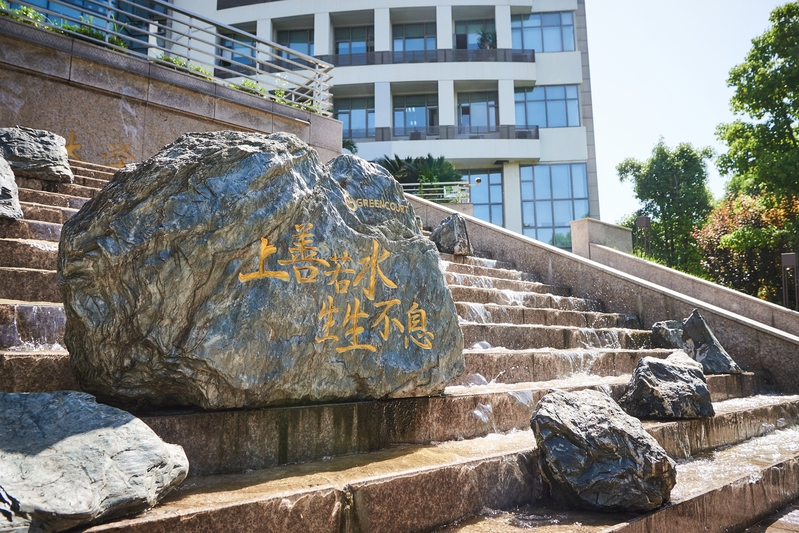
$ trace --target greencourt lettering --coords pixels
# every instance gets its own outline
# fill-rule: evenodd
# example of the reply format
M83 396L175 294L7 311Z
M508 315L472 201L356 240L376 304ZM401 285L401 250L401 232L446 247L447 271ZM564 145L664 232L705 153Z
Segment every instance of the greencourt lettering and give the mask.
M358 198L354 200L358 207L364 207L389 210L404 214L410 208L409 204L400 204L383 200L379 200L362 198Z

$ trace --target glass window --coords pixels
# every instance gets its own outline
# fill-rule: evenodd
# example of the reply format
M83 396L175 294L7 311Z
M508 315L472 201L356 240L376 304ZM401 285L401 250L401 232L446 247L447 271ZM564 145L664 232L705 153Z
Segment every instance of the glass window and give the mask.
M397 24L392 26L393 39L394 63L419 62L428 61L434 58L436 54L436 25L433 21L429 23Z
M526 166L520 167L521 197L524 234L550 244L567 249L571 248L570 221L588 216L589 212L586 163L574 163L572 164L561 164Z
M303 54L313 56L314 54L314 29L305 29L303 30L291 30L279 31L277 35L277 43ZM289 58L302 64L304 62L293 55L278 49L278 55ZM304 67L286 63L285 67L295 70Z
M574 19L571 12L557 12L553 13L535 13L528 15L516 15L512 17L512 41L514 49L531 50L538 52L558 52L575 50L575 40Z
M219 29L219 43L220 47L217 54L222 57L216 60L219 66L234 72L243 73L249 73L256 65L254 48L256 44L256 39L252 34L255 29L255 22L234 26L242 32L235 32L225 29ZM236 75L229 72L222 71L222 77Z
M494 20L489 19L481 20L455 21L455 34L453 40L453 47L456 49L491 49L496 48L496 32Z
M411 132L424 132L430 134L438 134L438 99L436 94L428 94L426 95L399 95L393 97L394 117L394 135L399 136L410 135Z
M342 66L351 65L361 65L366 64L366 54L374 51L374 26L361 26L363 27L341 28L335 28L335 53L339 56L337 59L337 64Z
M498 92L477 92L473 93L458 93L458 117L459 133L464 134L474 133L475 134L497 131L498 125Z
M335 117L342 122L342 133L344 138L358 139L370 137L374 137L375 133L375 109L374 98L370 97L364 97L362 98L338 98L334 100L334 113Z
M470 182L471 202L474 206L474 217L500 226L504 225L502 182L502 173L498 170L463 170L462 175L463 179Z
M537 87L524 87L516 88L514 97L515 105L516 127L526 129L536 126L541 127L575 127L580 126L580 110L577 86L539 86Z

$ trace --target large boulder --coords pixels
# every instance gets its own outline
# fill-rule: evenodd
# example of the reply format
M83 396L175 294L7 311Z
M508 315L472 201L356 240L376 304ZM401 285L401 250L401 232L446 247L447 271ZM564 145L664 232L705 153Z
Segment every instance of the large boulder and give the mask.
M23 218L23 214L19 200L18 187L16 183L15 177L9 164L3 157L0 157L0 218L18 219Z
M125 411L95 403L93 396L73 391L50 393L0 393L0 484L0 531L56 532L118 516L139 512L151 507L186 478L189 462L180 446L165 443L144 423Z
M436 245L439 252L457 255L474 255L474 251L471 244L468 234L465 219L459 213L453 213L442 221L439 226L432 231L430 238Z
M676 480L675 465L655 439L644 430L639 420L626 414L612 398L601 392L590 390L571 392L556 390L549 393L540 400L531 419L531 425L537 444L542 472L554 499L562 504L603 511L647 511L658 508L668 501Z
M447 382L463 372L462 338L452 297L438 266L439 257L433 244L417 230L413 208L405 200L400 185L383 169L354 156L341 156L322 167L315 151L292 135L215 132L184 135L146 162L122 169L104 189L63 226L58 265L67 320L65 338L75 373L84 389L113 404L195 405L210 409L440 394Z
M66 141L63 137L47 131L20 127L0 128L0 155L8 161L16 177L21 178L33 178L46 181L67 182L72 182L74 177L69 165Z
M684 343L682 338L683 334L683 326L681 321L675 320L668 320L655 323L652 327L653 339L653 343L655 347L680 350L684 350Z
M683 339L685 350L693 359L702 364L705 374L711 374L742 373L741 369L729 355L716 338L705 319L698 310L694 309L689 317L683 320Z
M685 352L677 351L664 360L652 357L643 357L638 363L633 373L627 390L618 403L629 414L638 418L694 418L715 416L714 409L701 364L689 357Z

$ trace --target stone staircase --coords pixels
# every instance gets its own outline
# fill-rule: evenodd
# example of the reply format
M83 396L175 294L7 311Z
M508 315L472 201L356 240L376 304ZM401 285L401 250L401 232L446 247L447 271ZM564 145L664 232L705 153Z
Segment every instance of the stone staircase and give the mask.
M799 497L799 396L763 395L753 374L707 376L717 415L709 419L644 423L647 429L680 464L672 504L648 515L611 515L557 510L547 507L529 420L537 401L550 389L601 388L618 398L638 360L644 356L666 357L670 351L651 348L651 335L634 316L608 312L600 301L572 297L568 289L539 283L534 273L520 272L511 265L486 258L443 256L440 264L455 299L465 339L466 372L439 397L213 412L183 409L138 414L166 441L183 445L191 464L191 476L179 490L144 515L92 527L86 531L162 532L167 531L329 531L334 532L517 531L535 526L542 531L646 531L740 531ZM57 288L55 265L60 225L110 178L112 169L72 161L76 183L52 185L27 180L19 185L25 220L0 222L0 391L19 392L77 389L63 344L64 315Z

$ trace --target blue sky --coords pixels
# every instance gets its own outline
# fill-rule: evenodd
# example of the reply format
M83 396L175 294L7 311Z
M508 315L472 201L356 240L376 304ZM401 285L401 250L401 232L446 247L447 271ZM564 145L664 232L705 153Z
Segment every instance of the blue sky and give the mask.
M620 184L614 168L627 157L645 160L661 135L670 147L687 141L696 147L710 146L720 153L725 147L714 138L716 125L735 119L728 105L733 91L726 84L729 70L743 60L751 45L751 39L763 33L769 25L768 18L770 11L785 1L763 0L586 0L589 51L597 153L601 219L612 224L638 208L631 184ZM725 180L709 163L710 188L716 198L721 197Z

